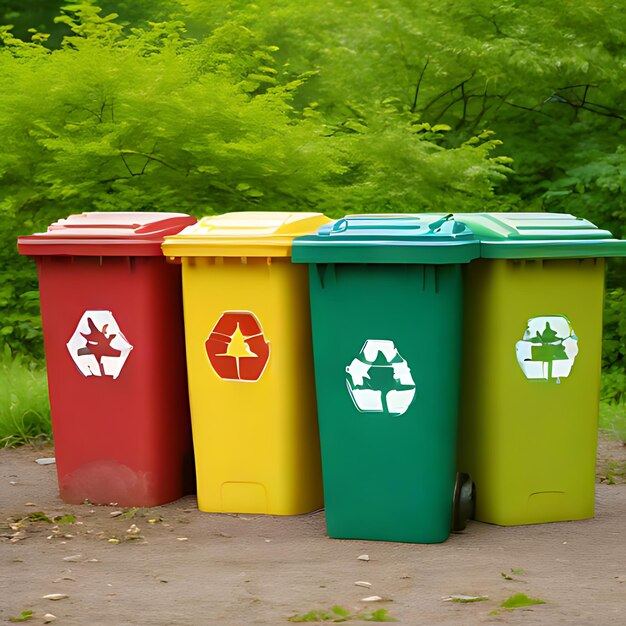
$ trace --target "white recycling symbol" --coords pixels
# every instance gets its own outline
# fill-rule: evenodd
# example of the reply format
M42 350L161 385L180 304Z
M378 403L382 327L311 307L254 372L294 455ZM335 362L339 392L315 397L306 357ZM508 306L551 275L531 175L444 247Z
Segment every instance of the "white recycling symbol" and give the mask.
M579 350L577 337L570 321L565 315L547 315L529 319L522 340L516 343L516 357L521 368L527 379L549 381L554 379L558 385L561 378L567 378L570 374Z
M114 380L118 377L133 347L122 333L111 311L101 310L87 310L82 316L72 336L66 345L71 357L81 373L85 376L111 376Z
M362 412L370 412L383 413L399 416L405 413L413 401L416 393L415 384L409 366L405 359L401 356L392 340L367 339L364 344L359 354L346 368L347 375L346 382L349 394L356 408Z

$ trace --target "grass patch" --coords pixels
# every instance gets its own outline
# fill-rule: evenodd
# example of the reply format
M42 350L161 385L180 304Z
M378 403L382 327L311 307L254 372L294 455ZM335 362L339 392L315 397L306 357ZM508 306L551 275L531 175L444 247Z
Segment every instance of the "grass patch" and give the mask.
M12 353L7 344L0 348L0 447L13 447L27 443L47 441L52 437L48 397L46 373L44 368L28 362L19 355Z
M603 400L600 404L599 428L619 440L626 442L626 402L612 403Z

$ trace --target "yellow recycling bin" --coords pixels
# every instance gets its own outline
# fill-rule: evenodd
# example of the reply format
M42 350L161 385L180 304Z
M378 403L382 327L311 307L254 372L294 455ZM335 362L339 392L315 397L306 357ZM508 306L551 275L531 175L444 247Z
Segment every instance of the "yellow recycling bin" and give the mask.
M202 511L290 515L308 512L323 507L320 455L313 366L307 266L291 264L292 239L313 232L330 220L319 213L243 212L207 217L176 236L166 238L161 249L168 258L182 262L184 312L189 389L196 466L198 505Z

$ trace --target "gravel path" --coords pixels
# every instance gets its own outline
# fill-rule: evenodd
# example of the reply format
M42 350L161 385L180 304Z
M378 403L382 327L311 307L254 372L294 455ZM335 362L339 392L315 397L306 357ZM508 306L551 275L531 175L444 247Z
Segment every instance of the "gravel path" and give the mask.
M601 436L598 459L597 510L594 520L505 528L471 521L464 533L455 534L443 545L421 545L331 540L324 536L324 512L289 518L198 513L193 496L158 508L133 510L87 505L66 505L57 498L55 465L41 466L33 461L53 454L52 448L0 450L0 624L31 610L30 624L126 626L131 625L288 625L288 617L340 606L348 612L351 624L366 623L361 618L384 614L406 625L451 625L498 624L613 626L626 623L626 447ZM500 609L501 603L519 592L546 603L518 609ZM442 599L452 595L487 596L483 601L461 603ZM40 511L53 523L35 519ZM58 600L43 598L50 594L61 594ZM365 602L374 595L383 600Z

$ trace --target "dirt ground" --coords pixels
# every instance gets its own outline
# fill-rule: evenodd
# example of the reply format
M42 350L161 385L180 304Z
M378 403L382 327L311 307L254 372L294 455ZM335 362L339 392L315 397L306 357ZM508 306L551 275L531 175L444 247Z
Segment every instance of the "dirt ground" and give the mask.
M324 512L288 518L200 513L192 496L158 508L133 510L104 506L66 505L57 497L55 465L37 465L35 459L54 455L51 447L0 450L0 624L31 610L30 624L126 626L131 625L287 625L289 617L339 606L346 610L355 625L382 608L400 624L417 625L503 624L613 626L626 623L626 447L601 436L598 457L597 512L594 520L508 528L473 522L442 545L420 545L332 540L324 536ZM500 609L500 604L518 592L546 603L517 609ZM454 595L487 596L486 600L466 604L443 599ZM41 511L53 523L25 518ZM366 602L363 598L380 596L380 601ZM43 598L50 594L61 594L58 600Z

